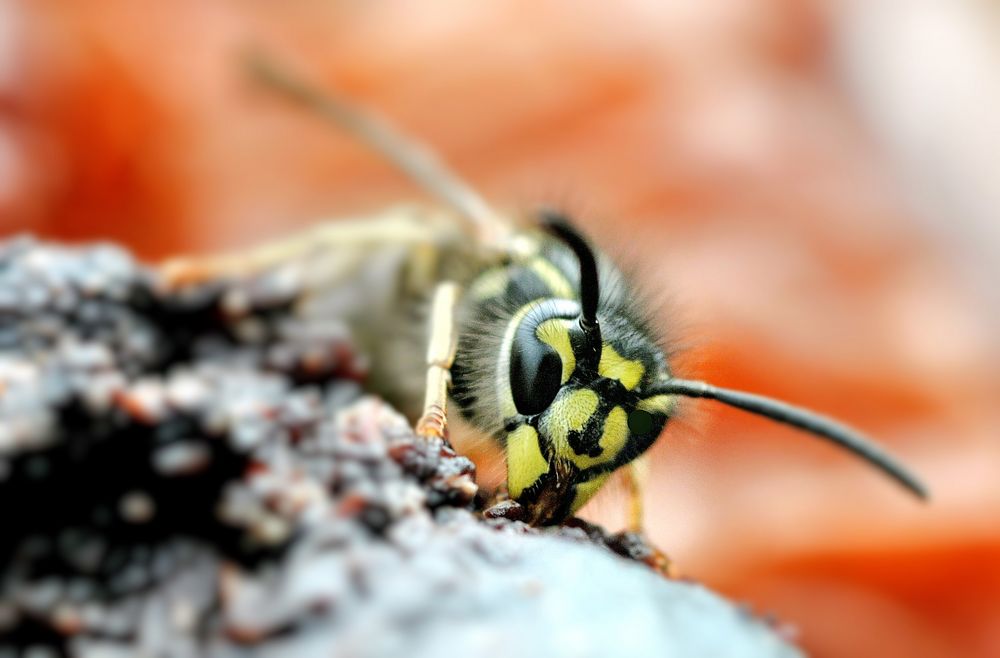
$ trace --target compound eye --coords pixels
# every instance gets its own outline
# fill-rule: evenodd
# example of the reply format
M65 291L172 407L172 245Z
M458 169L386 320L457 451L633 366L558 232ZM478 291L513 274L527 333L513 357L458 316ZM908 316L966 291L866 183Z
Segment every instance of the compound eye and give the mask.
M560 357L552 347L531 336L514 342L512 346L510 360L510 383L513 400L519 413L529 416L538 414L545 410L554 399L561 385L562 365Z
M639 409L635 409L628 414L628 426L631 433L637 436L645 436L652 432L654 423L652 415L647 411Z

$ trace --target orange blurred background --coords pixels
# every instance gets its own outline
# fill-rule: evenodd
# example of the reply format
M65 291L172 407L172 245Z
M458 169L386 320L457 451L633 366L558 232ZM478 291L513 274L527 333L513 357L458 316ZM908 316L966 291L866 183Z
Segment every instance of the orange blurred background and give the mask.
M498 205L528 208L541 202L568 209L606 250L636 264L639 282L660 303L659 319L679 349L678 371L723 385L766 393L828 412L878 436L930 483L933 502L920 506L858 462L791 431L716 406L692 404L656 444L648 507L650 532L685 573L798 628L798 641L814 656L1000 656L1000 306L996 260L1000 252L1000 12L975 0L843 0L684 1L435 3L322 1L0 0L0 233L28 231L67 240L118 239L147 259L255 243L332 216L369 211L422 194L359 145L247 83L239 68L238 53L249 45L266 47L318 82L337 86L421 137ZM587 513L615 524L622 517L613 492L596 500Z

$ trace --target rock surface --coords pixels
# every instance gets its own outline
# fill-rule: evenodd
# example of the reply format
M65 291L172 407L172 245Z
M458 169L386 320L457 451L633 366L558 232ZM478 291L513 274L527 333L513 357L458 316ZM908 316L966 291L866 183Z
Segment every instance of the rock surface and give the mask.
M505 518L484 519L475 493L473 464L444 445L417 440L400 414L362 391L363 363L342 326L297 333L289 310L297 290L220 282L172 293L162 291L153 274L113 247L70 249L24 239L0 246L0 556L0 656L252 655L355 656L521 655L526 656L798 656L768 624L695 584L666 580L641 563L642 548L585 525L539 530Z

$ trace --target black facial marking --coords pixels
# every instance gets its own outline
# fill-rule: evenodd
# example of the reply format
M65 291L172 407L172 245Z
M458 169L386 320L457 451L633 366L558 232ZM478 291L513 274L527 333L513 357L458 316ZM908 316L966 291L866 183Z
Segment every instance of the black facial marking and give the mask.
M600 437L598 433L593 431L595 423L589 421L583 431L572 430L567 433L567 440L570 446L576 454L592 457L597 457L603 452L603 448L598 443Z

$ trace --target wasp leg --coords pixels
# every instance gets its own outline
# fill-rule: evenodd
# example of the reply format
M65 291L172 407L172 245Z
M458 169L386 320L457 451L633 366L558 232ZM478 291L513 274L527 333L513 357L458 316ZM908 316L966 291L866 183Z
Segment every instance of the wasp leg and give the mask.
M282 265L300 260L329 240L328 232L336 234L339 227L321 226L266 245L234 253L172 258L159 266L159 272L168 289L174 289L220 279L248 277ZM335 236L338 240L344 236Z
M381 117L333 89L319 89L261 53L252 53L247 62L249 71L258 81L311 111L354 137L384 158L416 183L446 203L464 217L480 242L488 246L506 247L512 233L509 225L480 195L477 191L423 145Z
M282 239L235 252L169 259L160 265L158 271L162 284L170 290L217 280L248 278L279 268L297 267L311 284L340 280L347 281L369 257L371 251L387 247L411 248L422 247L441 247L455 240L458 232L447 215L426 211L420 208L396 208L364 221L339 221L322 224Z
M424 408L423 413L416 426L416 433L425 438L439 438L447 441L447 398L451 380L450 369L455 357L457 346L457 334L454 322L454 312L458 297L459 287L453 282L446 281L439 284L435 290L430 321L430 334L427 353L427 373Z
M643 520L644 506L643 497L649 474L649 456L643 455L628 464L623 473L628 493L629 503L628 520L626 530L616 536L619 551L644 562L667 578L676 578L678 575L673 563L667 555L646 539Z
M625 471L625 480L628 491L629 505L627 527L628 531L643 534L644 501L643 496L648 481L649 465L647 456L642 455L629 463Z

